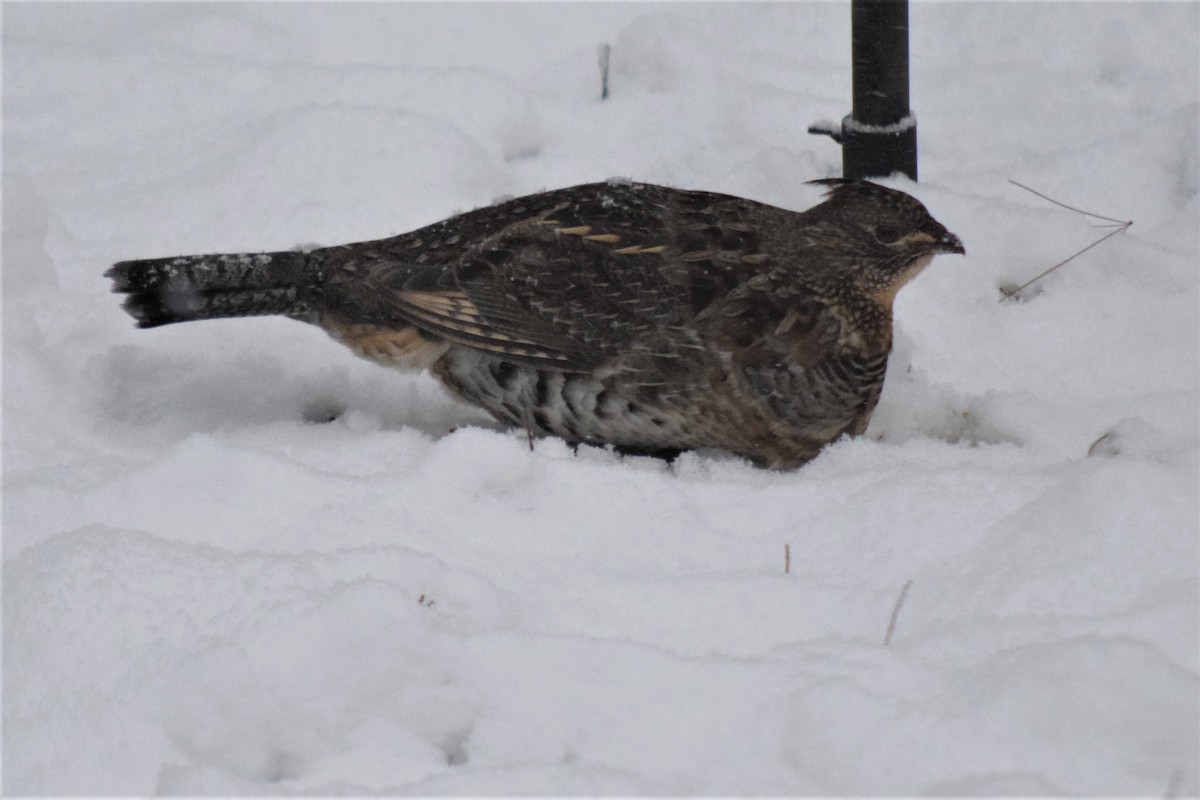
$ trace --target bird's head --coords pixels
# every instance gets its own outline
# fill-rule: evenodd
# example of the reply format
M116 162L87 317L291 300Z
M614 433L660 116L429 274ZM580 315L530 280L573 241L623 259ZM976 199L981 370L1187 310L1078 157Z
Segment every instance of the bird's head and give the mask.
M856 285L889 308L898 290L921 271L935 255L942 253L966 254L959 238L934 219L920 202L906 193L863 180L821 179L810 183L829 187L826 201L810 211L820 213L821 220L846 248L846 264L853 269Z

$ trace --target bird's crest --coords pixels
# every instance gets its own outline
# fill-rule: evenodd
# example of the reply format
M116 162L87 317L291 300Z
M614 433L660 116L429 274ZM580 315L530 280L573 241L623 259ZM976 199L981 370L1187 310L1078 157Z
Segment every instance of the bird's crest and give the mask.
M860 179L836 178L824 178L807 181L807 184L827 187L826 197L833 198L845 193L855 191L883 193L894 191L875 183Z

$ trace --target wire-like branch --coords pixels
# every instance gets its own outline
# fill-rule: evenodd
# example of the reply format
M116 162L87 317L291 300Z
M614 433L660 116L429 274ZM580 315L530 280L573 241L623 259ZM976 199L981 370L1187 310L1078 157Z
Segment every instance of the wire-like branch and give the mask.
M1010 183L1050 202L1054 204L1072 211L1091 217L1126 226L1132 225L1132 221L1119 220L1090 212L1074 207L1050 197L1042 193L1016 181L1009 179Z
M1059 262L1025 283L1013 289L1001 290L1006 298L1011 298L1030 285L1100 244L1109 238L1126 230L1133 222L1123 223L1119 228L1109 232L1099 239L1067 258Z
M1113 228L1110 232L1063 260L1055 264L1030 280L1015 288L1001 290L1005 299L1010 299L1029 286L1115 235L1126 230L1133 224L1133 220L1120 220L1080 209L1059 201L1016 181L1008 180L1012 184L1065 209L1093 218L1103 220L1113 224L1096 227Z

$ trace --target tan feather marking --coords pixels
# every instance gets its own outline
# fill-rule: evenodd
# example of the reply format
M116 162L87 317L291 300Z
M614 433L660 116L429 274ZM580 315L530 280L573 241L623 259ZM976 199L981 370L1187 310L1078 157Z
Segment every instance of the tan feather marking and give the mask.
M539 217L534 220L535 224L546 226L557 226L562 224L559 220L551 218L555 213L568 207L569 203L562 203L541 213Z
M446 341L420 332L414 327L393 328L366 324L348 323L329 315L324 315L320 321L321 326L328 333L363 357L387 366L414 369L426 369L439 359L450 346Z
M710 250L703 250L699 251L694 251L682 254L679 258L685 262L692 262L708 260L714 256L714 251Z
M466 294L460 291L434 292L410 291L400 293L401 300L411 305L440 317L468 323L476 323L481 321L481 315L478 309Z
M470 347L501 353L509 353L564 362L568 360L543 349L534 341L495 329L483 318L475 304L462 291L432 292L414 292L399 294L409 307L406 313L418 324L427 324L443 335L453 340L455 331L472 339L462 341Z
M741 259L742 262L750 264L760 264L766 262L769 258L769 254L760 253L755 254L742 255Z
M776 328L774 332L775 336L781 336L787 333L799 321L800 317L799 313L794 309L790 309L785 315Z
M580 226L565 228L557 228L555 233L563 234L585 236L592 230L592 227L587 225L582 225Z
M583 237L586 239L592 241L610 244L612 244L620 241L621 236L614 234L598 234L594 235L590 235Z
M413 303L409 313L419 321L424 320L451 330L458 331L471 335L489 338L509 338L502 334L498 334L478 324L482 322L481 318L477 315L473 317L461 312L448 312L435 306L425 305L420 305Z
M634 245L612 251L616 254L626 255L643 254L660 254L666 251L666 245L660 245L652 247L643 247Z

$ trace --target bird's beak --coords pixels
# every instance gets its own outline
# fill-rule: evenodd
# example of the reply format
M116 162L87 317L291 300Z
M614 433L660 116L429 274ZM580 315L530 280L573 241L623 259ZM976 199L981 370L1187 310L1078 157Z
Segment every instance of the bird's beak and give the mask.
M965 249L960 239L949 231L945 231L940 237L935 240L935 244L937 251L942 253L961 254L965 255Z

